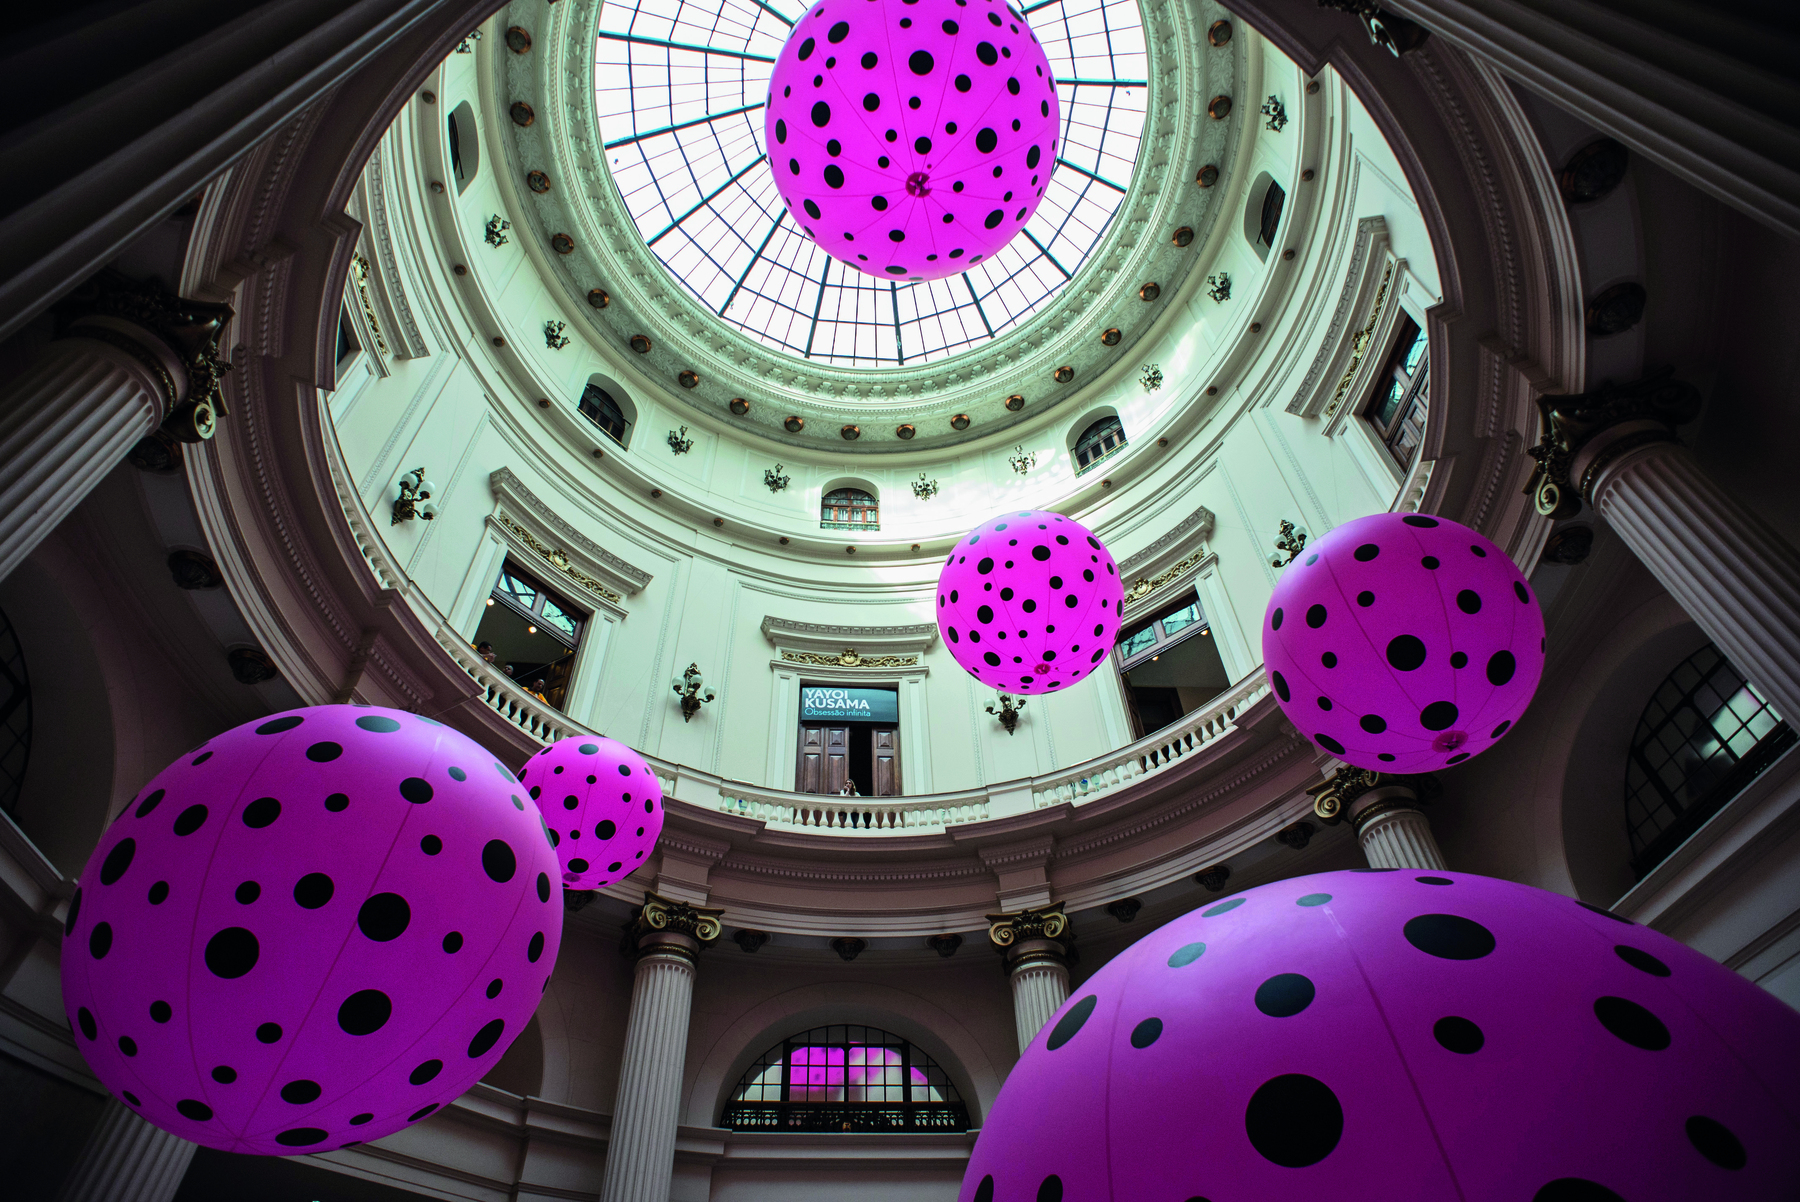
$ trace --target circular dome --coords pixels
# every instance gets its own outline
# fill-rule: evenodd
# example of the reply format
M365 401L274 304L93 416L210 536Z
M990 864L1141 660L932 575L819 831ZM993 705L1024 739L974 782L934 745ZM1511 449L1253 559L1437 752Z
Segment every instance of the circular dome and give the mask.
M997 0L950 0L823 0L795 26L775 67L764 119L777 188L809 237L839 263L880 279L935 280L972 268L1012 241L1038 207L1055 164L1060 108L1048 62L1025 18Z

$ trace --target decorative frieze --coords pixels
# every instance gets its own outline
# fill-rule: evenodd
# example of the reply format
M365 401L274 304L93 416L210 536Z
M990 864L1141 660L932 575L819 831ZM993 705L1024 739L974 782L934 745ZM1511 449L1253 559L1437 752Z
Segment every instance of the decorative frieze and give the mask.
M919 665L921 657L917 655L861 655L852 647L835 654L787 650L783 649L780 653L781 661L808 666L837 667L889 668L915 667Z
M502 512L495 520L504 527L528 547L540 555L549 563L583 586L616 604L622 603L622 596L594 577L574 567L565 551L549 547L516 521Z

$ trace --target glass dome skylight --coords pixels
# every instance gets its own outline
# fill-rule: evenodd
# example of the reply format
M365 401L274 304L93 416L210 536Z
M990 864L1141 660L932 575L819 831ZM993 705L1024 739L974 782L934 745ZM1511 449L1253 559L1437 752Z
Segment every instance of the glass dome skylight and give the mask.
M595 96L608 167L643 237L671 273L725 322L780 351L836 366L885 367L923 363L978 346L1022 322L1060 290L1098 245L1125 194L1137 158L1145 111L1147 61L1137 0L1035 0L1024 8L1057 76L1064 119L1056 170L1037 213L1007 247L966 273L931 282L883 281L846 269L799 231L776 190L763 143L763 105L773 64L794 20L806 10L794 0L609 0L601 9L595 55Z

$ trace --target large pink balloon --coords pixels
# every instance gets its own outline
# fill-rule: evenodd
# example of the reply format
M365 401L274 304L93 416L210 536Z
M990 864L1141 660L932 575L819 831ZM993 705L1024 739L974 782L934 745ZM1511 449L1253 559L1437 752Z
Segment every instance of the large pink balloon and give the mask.
M795 221L825 250L842 262L882 279L937 279L960 273L996 252L1022 230L1042 198L1057 156L1060 110L1051 66L1022 14L998 0L821 0L795 25L776 62L765 112L765 144L776 184Z
M1391 773L1422 773L1462 762L1494 745L1524 713L1534 694L1545 662L1543 617L1526 580L1506 554L1480 534L1448 519L1419 514L1383 513L1338 525L1283 570L1266 612L1262 638L1265 664L1282 708L1303 734L1348 764Z
M937 619L942 638L959 665L984 684L1002 691L1040 694L1064 688L1086 677L1107 655L1116 640L1123 594L1113 557L1083 525L1054 512L1025 511L1008 513L977 528L956 545L941 572L937 593Z
M661 784L641 756L623 743L601 736L561 738L529 759L519 778L541 810L556 848L564 888L588 891L621 879L642 865L660 835L665 820Z
M961 1202L1181 1202L1187 1200L1282 1202L1671 1202L1793 1199L1800 1171L1800 1015L1754 984L1674 940L1554 893L1469 874L1358 870L1311 875L1259 887L1176 920L1135 944L1082 984L1015 1065L983 1125L960 1195Z
M286 1155L379 1138L423 1118L468 1089L496 1062L533 1016L558 954L564 906L552 883L558 867L541 818L509 771L467 737L426 718L387 709L341 705L296 710L227 731L160 772L102 836L71 902L62 954L62 990L78 1048L104 1085L149 1121L185 1139L226 1151Z

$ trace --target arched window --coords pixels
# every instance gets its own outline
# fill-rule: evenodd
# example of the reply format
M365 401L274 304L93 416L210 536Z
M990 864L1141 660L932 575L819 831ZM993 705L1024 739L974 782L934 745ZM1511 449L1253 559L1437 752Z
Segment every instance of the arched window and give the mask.
M1625 807L1635 873L1642 878L1794 742L1795 734L1737 669L1710 643L1676 667L1656 690L1640 718L1631 742L1626 776Z
M1273 249L1285 201L1285 193L1277 181L1271 180L1263 195L1259 220L1258 240L1265 248Z
M1115 415L1110 415L1094 422L1086 428L1076 442L1074 449L1074 456L1078 475L1082 474L1113 453L1126 445L1126 440L1120 419Z
M878 500L868 492L852 488L841 488L829 492L823 497L821 511L821 529L879 530Z
M921 1051L895 1035L870 1027L840 1025L813 1029L787 1038L768 1049L745 1073L725 1108L721 1124L734 1130L831 1131L965 1131L968 1127L968 1112L946 1073Z
M447 139L453 175L457 183L457 189L459 196L476 177L479 169L479 142L472 107L468 101L463 101L449 115L447 121Z
M630 424L622 408L612 395L596 383L591 382L586 386L577 410L623 447L628 444L628 430Z

